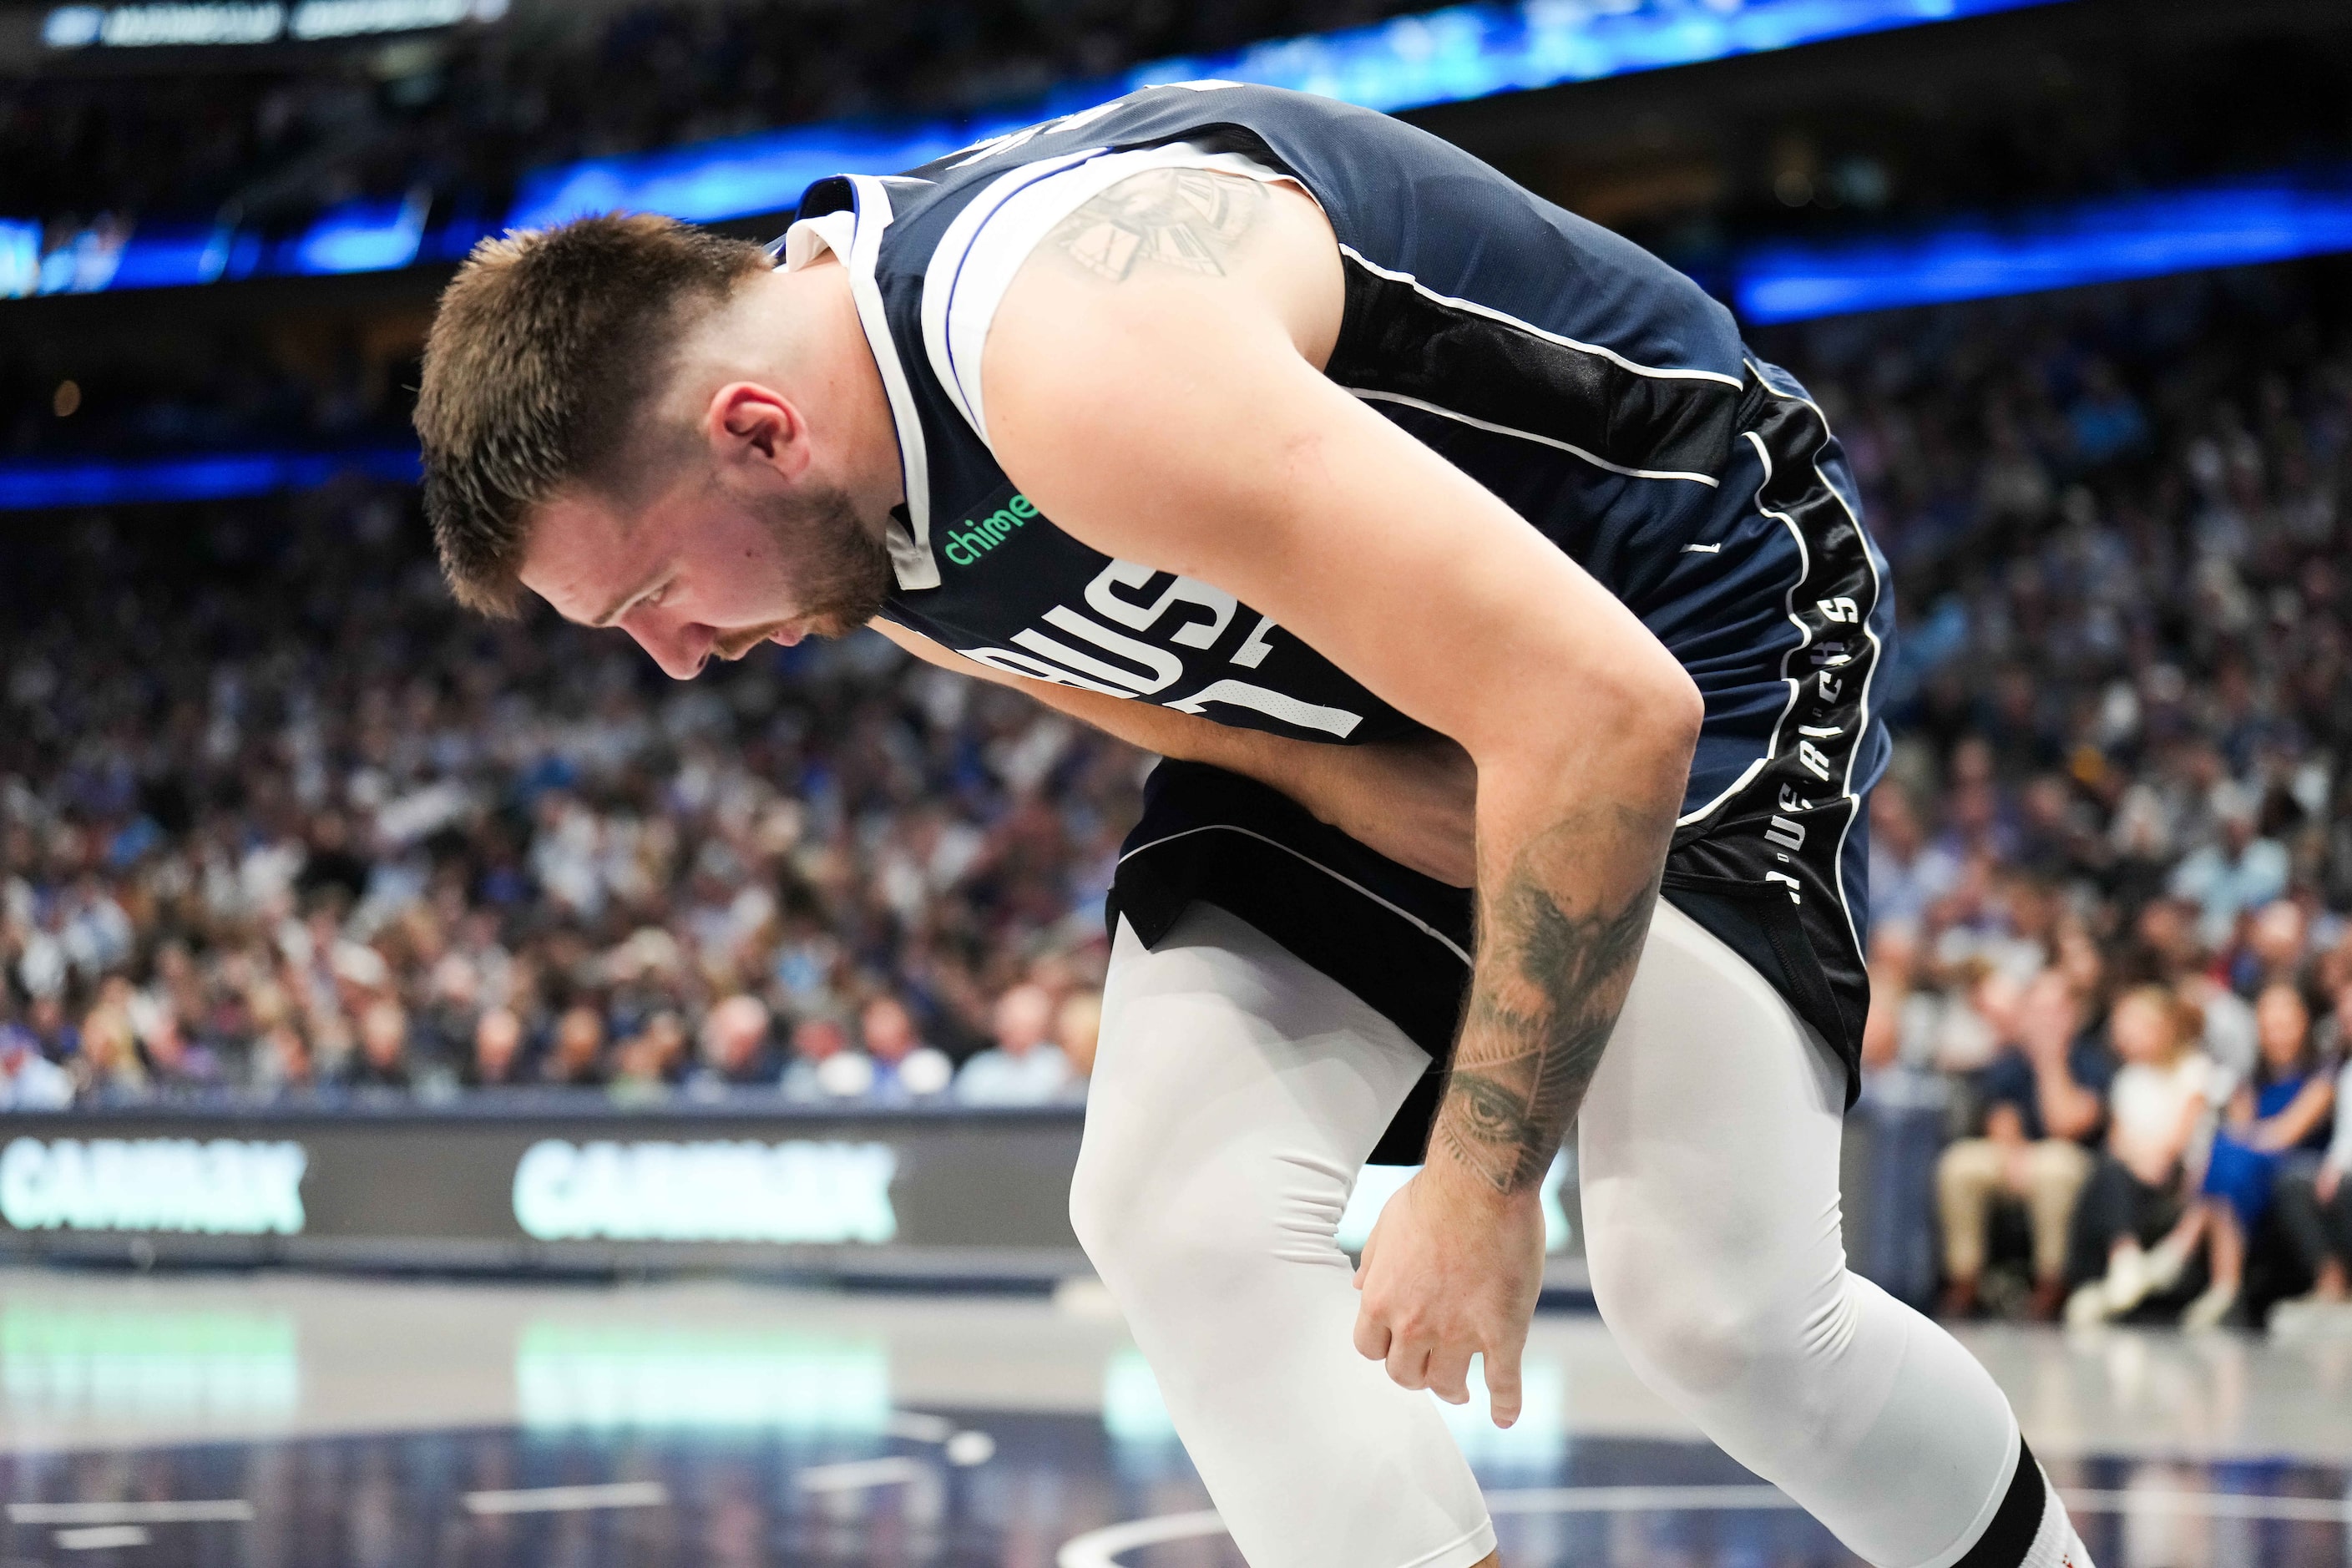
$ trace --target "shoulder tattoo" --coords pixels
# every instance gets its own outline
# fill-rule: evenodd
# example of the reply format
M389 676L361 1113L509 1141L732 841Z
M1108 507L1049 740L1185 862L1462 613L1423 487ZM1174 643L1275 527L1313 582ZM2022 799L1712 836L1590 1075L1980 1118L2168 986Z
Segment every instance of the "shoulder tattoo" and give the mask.
M1267 198L1259 182L1247 176L1172 168L1145 172L1118 182L1078 206L1052 231L1051 240L1077 265L1111 281L1125 279L1141 262L1155 262L1193 273L1221 275L1225 269L1222 261L1256 219Z

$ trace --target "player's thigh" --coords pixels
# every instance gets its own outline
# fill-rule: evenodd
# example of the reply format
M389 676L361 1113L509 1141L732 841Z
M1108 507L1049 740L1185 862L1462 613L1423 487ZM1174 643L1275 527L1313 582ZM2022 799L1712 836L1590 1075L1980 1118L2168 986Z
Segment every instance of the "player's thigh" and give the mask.
M1847 1283L1837 1188L1843 1070L1763 978L1686 916L1662 902L1625 1007L1580 1117L1580 1178L1591 1285L1602 1315L1645 1377L1702 1405L1728 1390L1770 1388L1779 1399L1811 1342L1807 1324L1835 1321Z
M1302 1216L1319 1221L1321 1209L1343 1205L1362 1163L1429 1059L1384 1016L1231 913L1197 902L1157 946L1147 949L1123 921L1115 942L1080 1160L1073 1188L1073 1218L1090 1250L1148 1228L1220 1232L1226 1246L1248 1246L1269 1231L1296 1237Z
M1819 1235L1825 1221L1834 1240L1845 1069L1764 977L1681 911L1662 900L1621 1018L1595 1077L1580 1121L1580 1173L1590 1226L1601 1222L1590 1212L1597 1196L1604 1211L1623 1205L1644 1216L1686 1224L1697 1234L1748 1247L1781 1245L1790 1233Z

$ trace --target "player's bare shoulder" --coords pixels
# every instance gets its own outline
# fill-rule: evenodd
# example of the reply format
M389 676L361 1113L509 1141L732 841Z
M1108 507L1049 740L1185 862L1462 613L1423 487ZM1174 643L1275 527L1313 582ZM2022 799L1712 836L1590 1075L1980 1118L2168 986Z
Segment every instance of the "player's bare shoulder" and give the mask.
M1085 202L1052 229L1042 247L1049 260L1060 258L1080 272L1110 282L1125 281L1140 267L1160 267L1195 275L1225 276L1254 237L1261 238L1270 198L1265 183L1250 177L1207 169L1177 167L1151 170L1128 177Z
M1045 234L1008 287L990 334L988 374L998 374L997 359L1019 360L1031 352L1065 353L1089 319L1109 327L1125 315L1178 309L1171 293L1214 300L1221 310L1265 314L1280 324L1303 355L1319 367L1337 338L1344 292L1337 240L1316 201L1295 184L1208 167L1173 166L1143 170L1118 181L1082 202Z

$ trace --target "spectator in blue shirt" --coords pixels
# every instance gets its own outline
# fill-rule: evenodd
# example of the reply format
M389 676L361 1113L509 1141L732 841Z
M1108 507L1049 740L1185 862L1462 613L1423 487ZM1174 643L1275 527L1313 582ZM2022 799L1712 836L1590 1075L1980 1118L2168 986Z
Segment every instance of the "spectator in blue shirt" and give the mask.
M1965 1316L1976 1310L1993 1202L2004 1194L2024 1202L2032 1240L2033 1316L2051 1320L2063 1303L2069 1232L2076 1200L2094 1166L2093 1147L2105 1124L2105 1093L2116 1068L2095 1035L2084 1030L2085 1003L2063 973L2051 968L2037 975L2021 996L2008 1042L1977 1079L1981 1118L1979 1136L1955 1141L1938 1162L1937 1184L1946 1253L1946 1315Z

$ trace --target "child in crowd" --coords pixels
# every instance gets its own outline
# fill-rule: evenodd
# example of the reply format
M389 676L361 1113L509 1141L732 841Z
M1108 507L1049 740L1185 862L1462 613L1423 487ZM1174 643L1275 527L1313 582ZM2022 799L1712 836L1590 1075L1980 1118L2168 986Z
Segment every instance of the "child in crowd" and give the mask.
M2078 1325L2118 1319L2177 1281L2194 1242L2178 1230L2186 1195L2185 1166L2198 1131L2210 1108L2213 1079L2212 1061L2189 1043L2194 1030L2186 1010L2168 989L2154 984L2137 987L2116 1002L2109 1029L2119 1068L2110 1091L2108 1145L2084 1190L2076 1211L2074 1239L2074 1274L2091 1277L2067 1300L2066 1321Z

